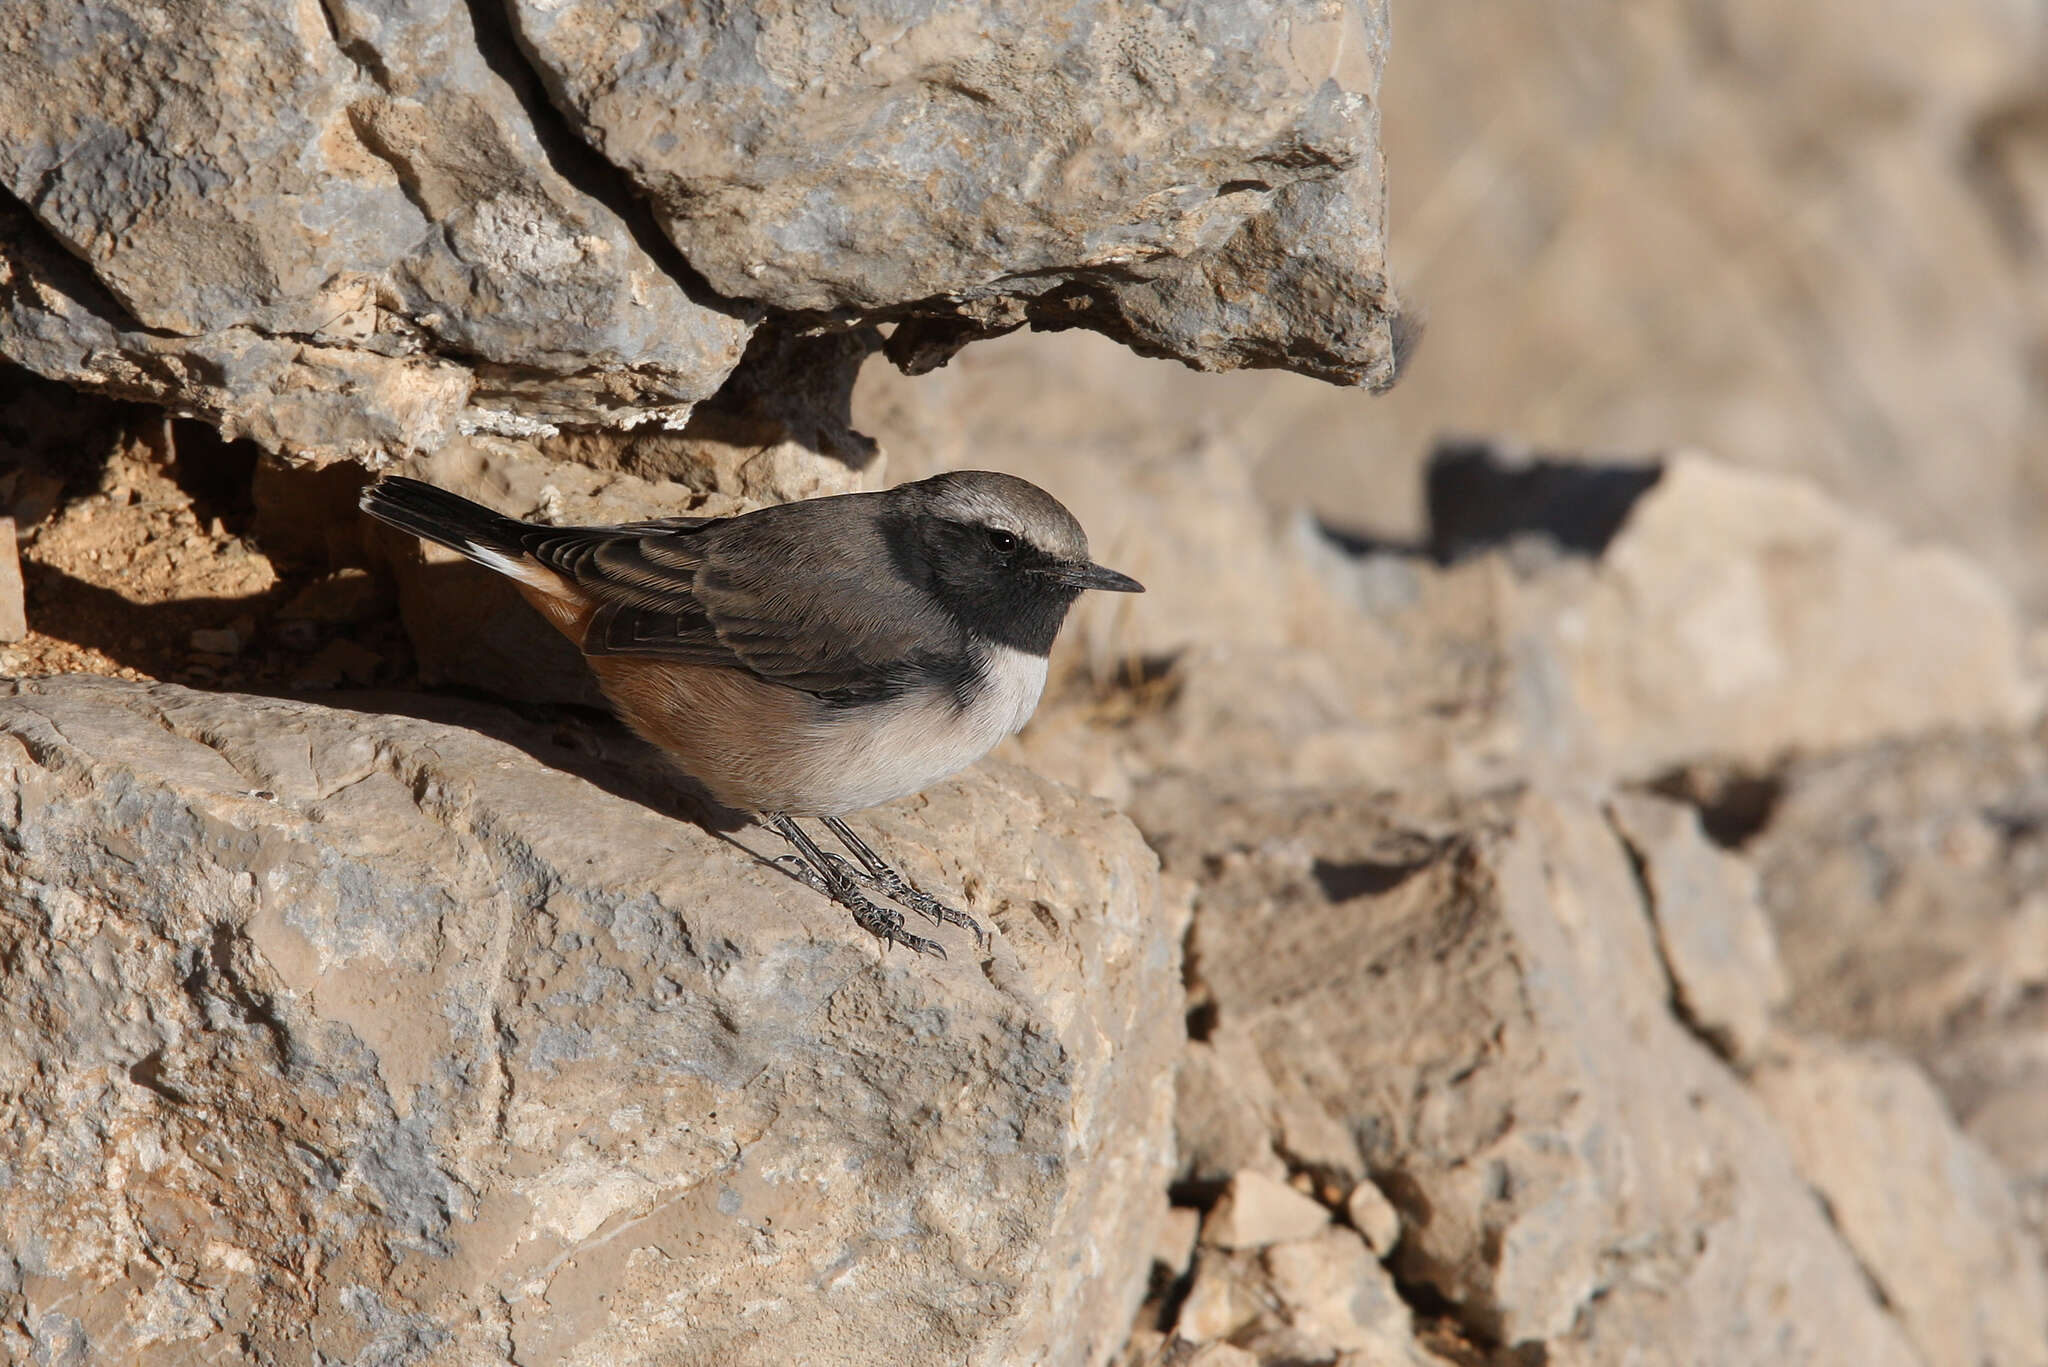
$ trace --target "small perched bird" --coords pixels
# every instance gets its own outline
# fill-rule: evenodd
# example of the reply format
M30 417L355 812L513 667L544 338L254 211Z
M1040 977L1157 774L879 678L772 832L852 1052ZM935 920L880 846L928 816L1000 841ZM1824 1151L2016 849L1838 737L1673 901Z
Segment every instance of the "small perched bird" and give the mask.
M816 498L726 518L675 518L604 527L559 527L518 521L422 481L390 476L364 490L362 510L392 526L450 548L514 580L523 596L581 650L621 717L726 805L758 814L795 849L783 866L843 906L876 937L943 958L941 945L905 930L902 915L865 895L875 891L933 920L983 932L974 920L903 879L842 821L845 814L906 796L973 763L1032 716L1046 679L1049 650L1070 606L1084 589L1143 592L1136 580L1091 562L1085 533L1067 508L1030 482L1001 473L959 470L879 492ZM821 850L794 818L819 817L860 864Z

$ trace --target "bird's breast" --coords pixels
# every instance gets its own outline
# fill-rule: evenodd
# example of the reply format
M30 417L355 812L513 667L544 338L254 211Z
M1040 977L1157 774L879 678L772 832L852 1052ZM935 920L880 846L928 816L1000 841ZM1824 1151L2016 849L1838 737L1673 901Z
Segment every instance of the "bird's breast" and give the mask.
M880 703L835 708L803 693L730 670L630 657L592 657L591 662L624 718L730 806L803 815L839 815L902 798L972 764L1031 718L1048 674L1046 657L997 645L983 645L968 679L958 688L935 682Z

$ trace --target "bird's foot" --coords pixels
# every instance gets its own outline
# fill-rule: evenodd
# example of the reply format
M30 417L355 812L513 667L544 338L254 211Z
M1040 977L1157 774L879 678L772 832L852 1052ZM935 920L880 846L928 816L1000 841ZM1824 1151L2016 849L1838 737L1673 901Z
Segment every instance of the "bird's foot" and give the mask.
M969 915L926 893L886 863L841 820L825 817L825 822L864 866L864 871L857 871L837 856L828 855L845 873L902 905L918 912L937 924L954 924L968 929L975 937L978 948L986 948L989 936L983 927Z
M892 869L885 868L868 876L873 886L896 902L925 916L938 924L954 924L965 928L973 934L978 948L987 948L988 934L980 924L969 915L929 895Z
M821 869L802 854L783 855L771 862L849 911L858 926L882 940L885 946L900 944L918 953L944 959L948 956L940 943L906 931L901 912L878 904L863 895L856 886L854 870L837 856L820 853Z

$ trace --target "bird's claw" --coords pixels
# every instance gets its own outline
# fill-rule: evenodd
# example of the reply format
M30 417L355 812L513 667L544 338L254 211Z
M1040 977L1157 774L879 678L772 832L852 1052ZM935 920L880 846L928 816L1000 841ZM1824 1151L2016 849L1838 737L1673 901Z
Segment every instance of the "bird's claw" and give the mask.
M824 857L837 880L820 872L801 855L788 854L770 861L811 888L848 910L857 924L883 942L885 948L899 944L919 954L946 959L948 955L938 942L908 932L904 927L902 915L863 896L855 888L856 883L873 883L872 879L838 856L829 854Z
M850 861L836 854L827 853L826 857L834 871L862 887L881 894L925 916L936 924L951 924L963 927L974 935L978 948L986 948L989 941L988 932L969 915L929 895L892 870L869 871L858 868Z

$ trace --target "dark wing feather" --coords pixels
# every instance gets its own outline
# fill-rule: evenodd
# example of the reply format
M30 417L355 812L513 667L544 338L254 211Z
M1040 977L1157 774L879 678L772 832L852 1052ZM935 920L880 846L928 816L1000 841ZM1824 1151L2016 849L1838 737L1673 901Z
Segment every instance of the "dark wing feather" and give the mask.
M880 523L864 504L872 495L786 504L734 519L678 519L613 528L534 528L524 547L536 560L568 578L599 603L583 642L586 653L642 655L733 668L843 704L876 701L946 674L947 662L965 656L958 626L926 592L896 574Z

